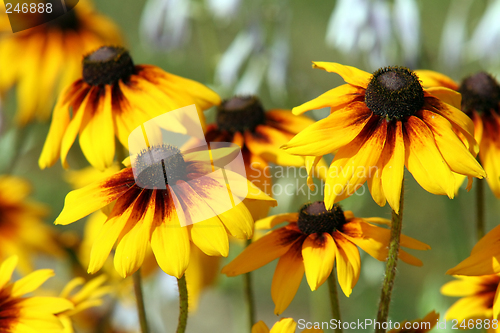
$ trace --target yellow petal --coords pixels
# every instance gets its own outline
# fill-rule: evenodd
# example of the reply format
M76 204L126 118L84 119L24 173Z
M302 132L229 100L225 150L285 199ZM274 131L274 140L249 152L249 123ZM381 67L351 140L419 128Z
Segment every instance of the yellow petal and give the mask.
M300 115L307 111L312 110L320 109L326 107L330 107L332 113L346 106L352 102L358 97L363 96L365 92L364 89L348 84L345 84L330 90L314 99L299 106L293 108L292 112L296 115Z
M363 102L353 102L344 108L313 124L308 127L294 137L285 145L282 148L291 154L306 156L322 156L333 152L353 141L363 129L371 117L372 113Z
M258 322L254 324L252 328L251 333L269 333L269 329L266 324L262 321L258 321Z
M284 214L279 214L270 216L255 222L255 228L258 229L271 229L280 224L284 222L297 222L298 218L298 213L282 213Z
M316 290L320 286L324 283L332 271L337 247L331 235L327 233L323 233L320 237L315 235L317 234L309 235L304 242L302 248L302 253L307 281L312 291Z
M349 297L359 278L361 262L359 252L357 246L345 238L339 231L334 234L335 243L337 244L337 250L336 261L338 281L344 294Z
M26 313L29 317L29 312L35 312L37 311L53 313L60 313L68 310L73 309L74 305L68 300L61 297L43 297L38 296L34 297L30 297L22 299L22 306L27 313Z
M388 127L388 131L386 143L382 155L385 158L381 176L383 191L392 209L397 213L399 213L399 209L401 192L404 172L405 151L402 127L401 121L396 121L396 123Z
M304 273L304 264L302 259L300 243L296 242L279 260L273 277L271 289L271 295L275 305L274 314L279 315L285 311L293 299L301 283Z
M295 134L301 131L308 126L314 123L314 120L305 116L296 116L289 110L272 109L265 113L266 121L270 122L270 126L274 127L292 134Z
M297 325L296 324L292 318L284 318L280 320L280 321L273 325L272 329L271 329L270 333L294 333Z
M194 223L191 227L191 238L194 244L204 252L205 254L213 256L220 256L227 257L229 248L227 233L222 223L218 217L212 217L212 218L202 221Z
M488 297L484 296L482 297L474 296L462 298L453 304L448 310L445 315L445 319L448 320L456 319L460 322L466 319L477 317L482 317L488 308Z
M428 93L442 101L460 110L461 108L461 103L462 97L460 93L454 90L444 87L434 87L426 89L425 88L425 92Z
M10 281L12 274L13 273L18 262L18 256L14 255L13 255L4 260L0 266L0 290Z
M496 121L496 124L484 121L484 130L481 142L479 154L481 162L487 175L487 181L490 188L496 197L500 199L500 139L497 137L500 129L500 117L494 117L491 122Z
M50 269L42 269L33 272L30 274L13 283L13 285L11 293L12 297L18 297L24 295L33 291L43 284L46 280L55 275L54 271Z
M368 84L372 77L370 73L363 71L351 66L347 66L336 63L328 62L313 62L313 68L319 68L325 70L329 72L333 72L339 74L347 83L364 88L367 88Z

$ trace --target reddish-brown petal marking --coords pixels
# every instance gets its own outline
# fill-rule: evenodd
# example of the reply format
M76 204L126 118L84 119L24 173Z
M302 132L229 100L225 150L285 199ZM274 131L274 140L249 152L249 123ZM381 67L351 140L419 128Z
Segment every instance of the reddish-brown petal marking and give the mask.
M134 185L135 181L132 168L127 168L110 177L101 184L101 188L106 191L109 197L113 197L112 201L116 199L115 195L121 195Z
M22 299L10 298L11 293L10 288L5 288L0 291L0 332L4 332L8 333L12 331L14 325L17 324L20 316L20 309L18 304Z
M282 227L273 232L278 232L279 230L280 235L279 240L280 238L280 245L285 246L296 241L298 241L298 243L302 244L305 239L306 239L308 235L302 233L299 228L298 229L297 223L289 223L289 225Z
M109 217L120 216L126 211L128 207L132 206L141 193L143 189L133 184L124 194L119 197L114 206Z
M161 223L167 219L172 219L172 214L176 214L175 204L172 199L170 189L165 190L155 190L156 201L155 210L155 223Z

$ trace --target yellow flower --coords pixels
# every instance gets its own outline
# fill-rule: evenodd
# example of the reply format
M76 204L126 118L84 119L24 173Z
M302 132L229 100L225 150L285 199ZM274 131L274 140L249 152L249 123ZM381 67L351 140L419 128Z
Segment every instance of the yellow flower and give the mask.
M351 195L367 180L372 197L381 207L387 200L395 212L399 212L399 202L405 165L424 189L432 193L447 195L453 199L455 190L455 173L473 177L483 178L486 174L474 157L477 153L478 146L473 136L474 129L472 121L460 110L460 95L452 90L439 87L424 89L414 73L404 67L388 67L377 70L373 75L355 68L334 63L316 62L314 67L337 73L348 83L329 91L315 99L293 109L293 114L301 114L309 110L330 107L330 115L305 129L282 148L293 154L316 156L315 162L323 155L336 152L335 157L329 169L326 184L325 201L327 208L332 208L333 204ZM465 145L457 133L467 141Z
M118 242L114 258L115 268L122 277L132 274L142 265L147 249L151 246L154 254L159 265L166 273L180 278L184 273L189 263L191 242L208 255L228 256L228 232L238 238L250 238L253 232L253 220L247 208L241 202L225 212L215 215L226 207L220 199L228 196L228 189L224 181L228 177L231 181L231 193L242 200L246 194L251 199L274 201L255 187L246 179L227 170L224 175L220 170L212 173L212 164L199 160L199 155L195 153L182 155L178 149L172 146L153 146L133 158L137 163L149 166L135 178L133 167L128 167L110 177L69 193L66 197L64 208L54 223L66 225L73 222L116 201L107 220L102 227L92 246L88 271L93 274L102 267L115 242ZM161 175L168 174L170 184L162 177L161 181L153 177L156 170L162 170ZM167 157L149 165L150 155ZM212 151L212 156L217 156L216 152Z
M393 329L388 332L391 333L425 333L431 331L432 329L437 323L439 319L439 314L434 311L429 312L424 318L411 321L410 322L406 321L399 323L400 327L399 329Z
M456 275L479 276L500 273L500 249L499 245L500 241L500 225L499 225L486 234L483 238L481 238L473 248L471 252L471 255L456 266L445 273L451 275Z
M497 319L500 313L500 299L498 295L500 276L496 274L491 275L475 276L472 277L466 276L454 276L458 279L445 284L441 289L442 295L457 297L463 297L452 305L445 314L445 320L457 319L460 324L463 320L474 318L490 319L488 320Z
M83 60L83 76L66 88L59 98L54 110L51 126L39 160L39 166L43 169L53 165L60 156L63 167L68 168L66 157L77 136L83 153L91 165L102 170L112 165L115 153L115 135L124 147L128 147L128 137L132 130L149 120L166 112L193 104L197 106L201 121L204 121L202 111L221 102L217 94L200 83L165 72L156 66L148 65L134 65L128 52L124 48L105 46L87 55Z
M15 33L4 31L0 38L0 95L4 95L12 86L17 85L17 121L21 126L35 119L47 120L50 116L54 101L61 90L67 86L78 77L81 70L81 58L87 53L105 44L121 44L121 39L117 27L107 18L97 13L88 1L80 1L76 7L57 19L30 29ZM25 15L30 19L35 20L40 17L36 14ZM0 24L6 30L10 30L9 26ZM7 17L2 18L8 21Z
M55 314L72 309L74 304L63 298L57 297L21 297L24 295L33 292L49 278L54 275L53 271L49 269L38 270L15 282L10 282L11 277L17 263L17 256L11 256L0 265L0 332L26 332L49 333L63 333L63 327L61 322Z
M64 328L64 333L74 333L73 325L71 320L75 315L79 314L85 310L90 308L100 306L103 302L102 297L112 292L112 286L103 286L106 280L106 275L101 275L85 283L85 279L81 277L75 278L68 282L59 296L73 303L74 308L63 312L57 315L63 324Z
M264 322L260 321L253 325L251 333L294 333L297 325L295 321L291 318L282 318L280 321L276 322L270 330ZM311 328L313 329L306 329L301 332L303 333L323 333L323 329L317 329Z
M358 280L361 264L358 246L374 258L383 261L387 259L390 230L376 226L371 223L391 224L389 220L378 218L356 218L351 211L343 212L339 205L334 205L333 210L326 211L324 202L315 202L302 207L298 213L281 214L269 217L256 222L256 229L269 229L283 222L289 222L284 226L276 229L254 242L229 264L223 268L222 273L231 276L242 274L259 268L275 259L280 258L274 274L271 293L275 306L275 312L278 316L285 310L294 298L304 274L310 287L313 291L323 284L332 272L335 260L337 264L337 274L339 283L345 295L349 296ZM402 234L401 246L419 250L429 250L430 246ZM420 260L400 249L399 256L403 261L416 266L423 265Z
M315 122L304 116L295 117L289 110L274 109L266 112L258 98L254 96L236 96L222 102L217 108L216 123L207 126L206 138L207 142L233 142L241 147L246 170L247 178L267 194L271 195L272 179L269 169L269 163L285 166L291 166L300 167L304 165L304 158L287 153L279 148L308 126ZM247 201L246 203L255 219L265 218L270 208L261 204ZM326 165L321 169L326 175Z
M55 238L53 232L48 226L43 223L42 218L48 214L48 210L46 206L34 201L28 199L31 189L30 184L24 179L12 176L2 175L0 179L0 261L14 254L19 256L19 266L24 274L32 270L31 261L31 257L36 254L41 252L59 256L62 252L55 242Z

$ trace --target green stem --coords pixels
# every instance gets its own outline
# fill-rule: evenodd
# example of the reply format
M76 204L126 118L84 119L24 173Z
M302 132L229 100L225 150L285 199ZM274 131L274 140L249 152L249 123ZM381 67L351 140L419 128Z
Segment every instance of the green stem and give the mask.
M332 272L328 278L328 283L330 299L332 314L332 318L338 320L336 321L341 322L340 309L337 290L337 284L335 278L334 271L332 271ZM342 333L342 329L340 325L338 325L338 328L334 331L337 333Z
M177 333L183 333L186 331L188 315L188 293L185 275L176 281L178 281L180 311L179 316L177 331Z
M148 333L149 331L147 321L145 308L144 303L144 299L142 289L142 279L140 269L133 274L134 289L135 291L137 306L138 313L141 330L142 333Z
M248 315L248 320L250 328L250 332L252 329L252 327L255 322L255 304L253 295L252 280L252 276L250 272L249 272L245 274L244 275L244 287L245 297L247 305ZM247 240L247 247L251 242L251 240Z
M402 226L403 208L404 186L402 186L400 196L399 215L392 209L392 218L388 258L386 264L385 278L384 278L379 306L377 316L377 322L381 325L376 329L376 333L384 333L386 330L382 328L384 322L387 322L392 292L396 275L396 271Z
M479 240L485 235L484 214L485 210L484 193L484 179L477 179L476 196L476 224L477 239Z

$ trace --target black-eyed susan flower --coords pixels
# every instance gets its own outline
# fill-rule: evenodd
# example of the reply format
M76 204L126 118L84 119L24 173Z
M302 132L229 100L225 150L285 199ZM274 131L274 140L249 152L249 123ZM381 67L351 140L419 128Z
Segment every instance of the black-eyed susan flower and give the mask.
M4 95L10 88L17 85L17 120L19 124L23 125L36 118L45 121L50 117L54 102L60 91L77 79L81 70L81 59L87 53L103 45L110 44L121 44L121 38L117 27L111 20L95 11L89 1L79 1L77 6L60 17L49 22L17 33L4 33L0 30L0 88L0 95ZM24 17L34 21L45 18L44 14L30 14ZM6 30L11 28L5 25ZM2 18L8 21L7 17Z
M500 273L500 247L498 246L500 242L500 224L485 235L485 236L481 238L473 248L470 255L456 266L448 270L445 274L455 275L478 276Z
M331 114L302 131L283 147L288 152L299 155L313 155L319 157L331 153L336 153L328 172L325 193L326 208L331 208L333 204L351 195L367 180L373 199L381 206L388 201L395 212L399 212L399 203L405 165L424 189L432 193L446 195L453 199L455 191L455 173L473 177L483 178L486 174L475 158L478 146L474 138L474 127L472 121L460 109L460 95L452 90L440 87L422 89L417 75L404 67L387 67L377 70L373 75L355 68L334 63L316 62L314 67L340 74L347 83L329 91L315 99L293 109L293 114L301 114L309 110L330 107ZM463 136L466 144L458 136Z
M26 332L49 333L63 333L63 326L56 314L73 309L73 305L70 301L59 297L23 297L39 288L47 279L54 275L53 271L49 269L43 269L35 271L15 282L10 281L17 263L17 256L11 256L0 265L0 332Z
M101 268L113 247L117 243L114 259L115 268L121 276L125 277L135 272L142 265L147 249L151 247L159 265L166 273L180 278L184 273L189 263L191 242L208 255L228 256L228 233L238 238L250 238L253 231L253 220L248 210L242 202L231 201L232 207L223 202L223 198L228 198L228 188L224 179L231 179L231 194L241 200L245 197L258 200L273 200L262 192L245 178L226 170L225 175L221 172L212 172L212 163L200 159L197 153L182 154L177 148L169 145L160 145L151 147L134 157L134 166L143 166L145 170L134 177L133 167L127 167L110 177L69 193L66 197L63 210L56 220L56 224L69 224L111 203L115 203L107 220L102 227L93 245L88 269L89 273L94 273ZM150 160L151 156L163 157L157 162Z
M55 107L49 132L39 160L39 165L42 169L53 165L59 157L64 167L68 167L66 157L78 134L81 149L90 164L99 169L104 169L113 163L115 152L115 135L124 147L128 147L128 137L132 130L149 120L166 112L193 104L197 106L201 123L204 119L202 111L221 102L217 94L200 83L168 73L155 66L149 65L134 65L129 53L122 47L104 46L84 57L82 77L65 89L60 96Z
M260 321L253 325L251 333L295 333L296 331L297 323L291 318L282 318L281 320L275 323L270 330L267 325L262 321ZM300 332L305 333L321 333L325 332L321 329L313 328L307 328Z
M31 186L27 181L21 178L12 176L2 175L0 179L0 260L3 260L12 255L17 255L19 258L19 267L23 273L29 273L32 269L31 263L33 255L40 253L55 255L61 255L62 251L56 244L53 230L43 223L43 219L48 213L48 208L40 203L29 199L29 195L31 191Z
M296 117L289 110L275 109L266 112L260 101L254 96L236 96L222 102L217 108L216 123L207 126L207 131L205 135L207 142L232 142L241 147L247 176L256 186L270 195L272 187L272 178L268 168L269 163L285 166L293 166L300 167L304 165L304 158L300 156L294 156L278 148L285 144L295 135L313 123L311 119L304 116ZM246 201L255 219L266 217L269 208L261 206L256 208L254 203ZM326 165L322 171L326 175Z
M500 97L500 85L492 76L484 72L480 72L464 79L461 84L458 90L462 95L462 109L473 121L475 129L475 138L479 145L479 159L487 175L486 179L492 191L497 198L500 198Z
M75 278L68 282L62 291L60 297L69 301L73 304L73 308L57 314L64 327L64 333L74 333L73 322L75 320L75 316L80 315L86 310L90 308L102 305L104 296L111 293L113 289L110 285L104 285L106 279L106 275L101 275L85 283L85 278L79 277ZM84 323L88 327L89 322L88 318L82 318Z
M356 218L351 211L344 212L337 204L330 210L326 210L324 202L315 202L303 206L298 213L282 214L268 217L256 222L256 229L269 229L283 222L289 222L284 226L273 230L247 247L239 256L222 269L222 273L233 276L252 271L276 259L280 258L274 274L271 293L275 306L275 313L280 314L286 309L296 294L304 273L311 290L315 290L324 283L332 272L335 260L337 264L337 274L339 283L345 295L349 296L358 280L361 264L358 246L374 258L383 261L387 259L390 233L389 229L379 227L371 223L390 224L390 221L380 218ZM428 245L406 236L402 235L401 246L419 250L431 249ZM399 256L403 261L416 266L423 265L420 260L400 249Z
M425 333L431 331L435 327L438 322L440 315L434 311L429 312L424 318L411 321L404 321L400 323L396 323L392 326L397 326L400 328L396 328L389 331L389 333Z
M484 328L489 328L484 325L488 319L491 328L499 328L497 319L500 313L500 299L498 295L500 276L496 274L491 275L475 276L455 276L458 280L451 281L442 286L441 291L443 295L462 298L453 304L447 311L445 315L446 320L456 319L461 324L463 320L483 318L481 322ZM496 320L496 327L492 327L492 320Z

